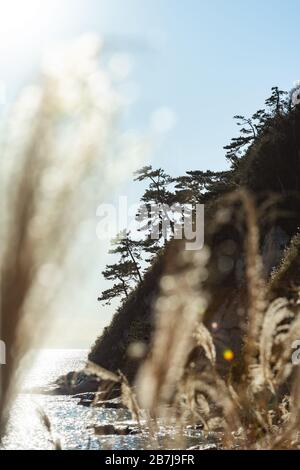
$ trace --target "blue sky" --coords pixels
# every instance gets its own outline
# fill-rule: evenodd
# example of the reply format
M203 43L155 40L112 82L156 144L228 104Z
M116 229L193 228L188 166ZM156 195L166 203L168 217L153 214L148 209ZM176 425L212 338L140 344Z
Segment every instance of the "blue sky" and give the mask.
M289 90L300 77L298 46L300 42L300 0L253 0L249 2L238 0L29 0L11 0L0 4L0 79L6 84L8 97L12 98L21 86L35 76L42 53L57 41L70 39L86 32L97 32L106 40L106 54L118 52L130 54L134 63L131 78L138 88L138 97L124 117L124 126L142 131L148 128L151 113L162 106L170 107L177 115L177 123L156 147L149 162L156 166L161 166L175 176L189 169L226 169L223 148L238 131L231 117L236 114L250 115L262 106L273 85ZM96 264L90 291L85 291L90 303L86 317L85 332L79 339L74 332L72 347L88 346L100 327L99 305L95 299L101 288L99 283L101 268L100 261ZM132 201L140 196L140 188L126 183L120 190L121 194L129 194ZM109 321L111 312L107 309L102 316L103 325Z
M300 3L296 0L281 1L271 0L245 2L238 0L68 0L58 1L52 0L50 12L44 7L39 12L40 29L37 25L19 29L17 43L11 47L8 40L8 54L4 54L6 43L0 47L2 57L1 78L8 81L8 87L12 90L26 80L34 70L44 47L48 47L51 41L73 37L88 31L95 31L107 38L108 50L132 53L134 62L133 77L140 90L139 98L126 118L128 125L138 129L146 128L151 112L158 107L165 105L171 107L178 116L177 126L168 136L156 154L152 156L154 165L161 165L176 174L190 168L202 168L221 169L225 166L223 147L236 132L232 118L237 113L250 114L261 106L273 84L289 90L300 77L298 58ZM5 7L1 22L5 21Z

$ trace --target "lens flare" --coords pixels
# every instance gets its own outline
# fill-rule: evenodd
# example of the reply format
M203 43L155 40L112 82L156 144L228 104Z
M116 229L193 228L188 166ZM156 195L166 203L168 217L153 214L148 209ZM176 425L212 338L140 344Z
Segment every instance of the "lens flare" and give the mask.
M227 349L226 350L225 349L223 353L223 357L226 361L230 362L233 361L234 357L234 354L232 350L231 349Z

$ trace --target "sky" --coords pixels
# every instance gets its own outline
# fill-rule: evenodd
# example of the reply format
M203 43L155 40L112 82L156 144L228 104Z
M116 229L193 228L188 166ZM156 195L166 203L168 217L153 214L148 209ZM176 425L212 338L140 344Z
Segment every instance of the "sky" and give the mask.
M170 121L147 160L154 166L161 166L174 176L190 169L208 169L217 170L226 168L223 148L237 132L232 117L236 114L250 115L262 106L273 85L288 90L300 79L300 71L298 57L300 4L299 0L253 0L249 3L238 0L45 0L0 0L0 107L10 103L21 87L36 76L42 55L57 42L71 39L88 32L98 33L104 40L106 54L121 54L128 59L131 66L130 79L126 92L133 96L131 105L123 118L123 126L143 132L155 124L156 110L165 110ZM85 322L79 334L74 329L66 345L58 341L59 347L88 347L102 327L110 321L112 309L101 309L94 297L101 287L100 274L105 257L91 271L90 288L86 290ZM127 182L120 186L117 194L128 195L132 202L139 198L141 189Z

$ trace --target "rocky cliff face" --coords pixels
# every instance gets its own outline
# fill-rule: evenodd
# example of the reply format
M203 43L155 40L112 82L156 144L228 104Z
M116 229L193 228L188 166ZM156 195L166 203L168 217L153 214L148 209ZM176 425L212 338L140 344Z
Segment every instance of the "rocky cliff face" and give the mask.
M265 279L269 279L270 273L280 263L283 252L291 239L297 233L300 222L300 110L296 109L288 116L276 121L273 128L254 144L237 169L232 172L232 180L236 188L245 188L252 193L257 206L259 227L261 237L260 244ZM223 355L224 349L230 349L237 358L242 348L243 329L246 319L247 304L244 268L244 235L245 229L240 204L233 204L232 214L228 221L216 227L216 214L220 207L224 206L224 190L221 198L213 197L211 201L207 197L205 237L206 244L210 249L211 255L205 287L210 294L208 307L204 321L212 334L216 346L218 369L225 375L229 367ZM179 242L172 242L146 275L144 281L131 295L114 316L111 324L97 341L90 352L89 359L107 369L113 371L121 370L132 382L140 362L148 351L154 324L153 306L159 292L159 283L163 272L167 269L172 270L172 259L183 247ZM289 283L293 275L293 271L289 271Z
M134 378L138 365L141 359L147 352L154 324L153 311L153 305L159 291L159 284L165 261L163 254L156 261L144 278L143 282L130 296L119 309L114 316L110 325L104 331L92 348L88 359L108 370L113 371L121 370L130 381Z

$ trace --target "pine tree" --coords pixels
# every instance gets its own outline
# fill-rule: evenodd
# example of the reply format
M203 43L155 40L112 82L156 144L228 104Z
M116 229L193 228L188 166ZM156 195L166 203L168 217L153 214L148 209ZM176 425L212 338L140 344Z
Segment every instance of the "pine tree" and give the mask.
M254 113L252 117L252 122L254 127L256 131L256 137L258 137L266 126L267 122L268 122L269 116L265 109L260 109Z
M274 118L285 115L289 108L288 93L276 87L271 88L271 96L265 100L266 110L261 109L254 113L251 118L246 118L245 116L239 115L234 116L234 118L237 122L237 124L240 128L240 135L232 139L229 145L225 146L224 149L227 150L226 157L231 163L233 169L237 168L240 159L247 151L260 135L273 125Z
M145 251L152 254L156 254L167 241L174 235L174 221L168 208L176 202L175 193L169 189L174 180L162 169L153 169L152 166L146 166L136 172L134 181L147 182L148 186L145 191L141 199L141 206L137 214L137 218L141 224L140 231L145 233L146 237L142 243ZM156 237L152 237L155 231Z
M108 289L103 291L98 299L98 301L104 302L105 304L109 305L113 299L120 297L122 299L127 298L131 289L132 279L134 272L134 266L132 262L126 261L127 262L118 263L106 266L106 269L102 273L105 279L112 281L118 281L112 287Z
M227 150L226 157L231 163L233 167L236 167L239 160L252 142L256 139L258 130L253 119L246 118L241 115L237 115L233 117L237 122L237 126L241 127L239 136L231 140L230 144L224 147L225 150Z
M146 183L146 188L141 200L141 204L137 217L141 223L140 231L144 237L140 240L133 240L128 232L122 232L114 242L110 254L119 255L118 263L107 266L103 274L106 279L114 282L113 286L103 292L99 300L108 303L116 297L127 298L135 283L142 282L142 273L140 265L142 258L142 253L151 254L151 258L143 261L151 262L153 256L175 236L175 229L178 223L183 224L187 217L193 218L193 209L195 205L204 203L209 199L222 193L234 189L238 181L239 173L235 171L241 159L263 133L268 133L276 128L276 123L294 106L299 105L299 86L293 90L289 100L287 93L276 87L271 88L271 96L265 100L266 109L260 109L253 114L251 118L240 115L233 116L241 130L239 136L232 139L229 145L223 148L227 150L226 157L231 163L231 170L218 172L197 170L187 171L185 175L173 178L165 172L162 168L154 169L150 166L146 166L136 172L134 181ZM176 214L179 218L174 219L175 205L180 209ZM292 96L296 100L296 104L292 103ZM155 231L156 238L152 236Z
M285 91L281 90L277 87L273 87L272 86L271 91L272 92L270 97L266 99L265 103L269 111L269 114L270 118L274 118L276 116L285 114L288 108L288 93Z
M138 242L130 238L130 233L125 231L121 232L117 238L112 241L112 249L108 252L111 254L120 255L118 260L115 264L107 265L102 274L106 280L113 281L115 282L112 287L102 292L98 300L109 305L113 299L120 297L122 301L127 298L134 285L142 281L141 270L139 262L141 259L141 248Z
M214 172L209 170L205 171L195 170L193 171L187 171L185 175L173 179L175 186L175 195L177 203L186 204L200 204L205 202L205 195L214 189L215 185L225 181L229 173L226 171Z
M130 232L123 230L119 235L113 242L113 246L116 246L110 250L110 254L116 254L120 255L120 259L121 263L126 262L130 262L133 267L132 271L132 275L137 281L142 281L141 270L139 263L141 259L141 246L140 241L133 240L130 236Z

